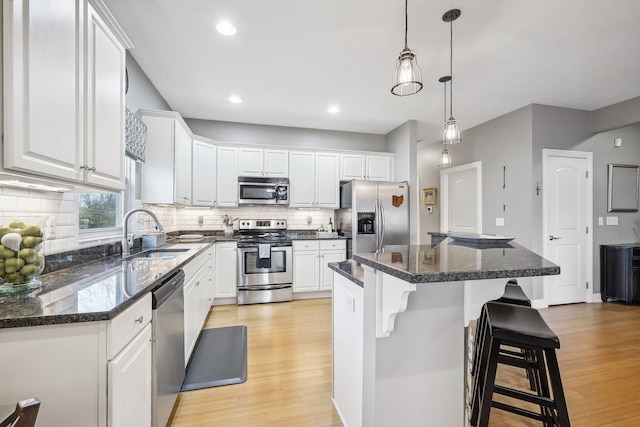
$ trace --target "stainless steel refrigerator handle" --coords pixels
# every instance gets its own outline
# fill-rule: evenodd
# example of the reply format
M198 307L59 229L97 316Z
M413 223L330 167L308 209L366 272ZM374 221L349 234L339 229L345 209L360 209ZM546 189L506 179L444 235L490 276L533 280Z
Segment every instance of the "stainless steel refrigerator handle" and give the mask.
M376 252L380 247L380 218L379 201L377 198L375 201L375 228L374 233L375 231L375 236Z
M385 215L382 201L380 200L379 199L380 220L380 225L381 223L380 230L381 228L380 239L380 248L382 248L384 240L385 228Z

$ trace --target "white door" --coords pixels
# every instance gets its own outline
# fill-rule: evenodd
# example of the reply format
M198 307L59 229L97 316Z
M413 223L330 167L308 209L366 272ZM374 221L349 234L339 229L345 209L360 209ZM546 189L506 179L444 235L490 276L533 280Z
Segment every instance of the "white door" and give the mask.
M134 426L151 427L152 363L151 324L149 323L115 358L108 363L108 427L121 427Z
M446 169L441 171L441 197L442 201L441 232L464 233L482 233L482 182L481 161Z
M592 153L574 152L555 150L543 150L543 228L544 256L561 267L561 275L545 277L545 291L548 304L562 304L587 301L587 289L591 274L591 213L592 209L591 186Z
M339 155L336 153L316 153L315 158L315 182L316 206L321 208L330 209L338 209L340 206L339 171Z
M192 164L192 205L197 206L215 206L217 190L216 146L202 141L198 141L193 139Z
M125 152L125 121L123 112L125 104L125 77L126 51L104 21L100 18L89 3L87 9L88 18L87 39L87 148L85 165L93 169L87 170L86 181L90 183L118 190L124 190L125 186L124 160Z
M238 203L238 151L237 147L225 147L219 146L217 150L217 207L237 207Z

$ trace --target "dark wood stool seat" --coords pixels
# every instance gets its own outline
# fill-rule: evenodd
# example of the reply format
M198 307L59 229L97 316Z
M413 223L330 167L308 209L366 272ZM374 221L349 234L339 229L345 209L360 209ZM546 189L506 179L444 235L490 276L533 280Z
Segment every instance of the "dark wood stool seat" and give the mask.
M482 307L486 321L486 332L484 336L477 375L474 379L471 414L471 425L483 427L488 426L490 411L492 407L541 421L545 427L557 426L562 427L569 427L570 423L555 350L560 348L560 341L556 334L551 330L537 310L524 306L493 302L489 302ZM495 384L497 368L499 364L521 367L532 373L531 380L535 383L534 392L523 391ZM518 400L535 404L541 409L538 413L516 406L492 400L495 393ZM501 345L506 345L517 348L535 357L519 357L501 354Z

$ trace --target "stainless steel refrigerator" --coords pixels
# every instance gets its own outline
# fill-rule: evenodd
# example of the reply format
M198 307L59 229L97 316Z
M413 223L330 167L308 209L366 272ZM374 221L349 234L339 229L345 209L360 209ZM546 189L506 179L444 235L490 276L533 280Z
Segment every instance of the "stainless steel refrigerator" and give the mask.
M336 227L340 235L347 237L347 258L351 258L353 253L367 253L374 252L386 245L398 245L409 244L409 186L407 182L386 182L358 181L354 180L343 184L341 188L341 208L336 211Z

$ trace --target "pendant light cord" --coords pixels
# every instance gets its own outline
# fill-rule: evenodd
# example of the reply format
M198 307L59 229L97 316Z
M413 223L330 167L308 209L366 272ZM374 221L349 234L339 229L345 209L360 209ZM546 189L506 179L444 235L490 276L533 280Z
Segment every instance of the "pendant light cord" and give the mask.
M450 78L451 76L450 85L450 117L453 117L452 110L452 104L453 96L452 97L453 88L452 90L453 84L452 59L453 39L453 33L452 29L453 25L453 20L451 20L450 23Z
M408 29L408 0L405 0L405 49L409 48L408 47L407 37Z
M443 81L444 85L444 121L446 124L447 120L446 105L446 94L447 90L446 85L446 81L447 80Z

